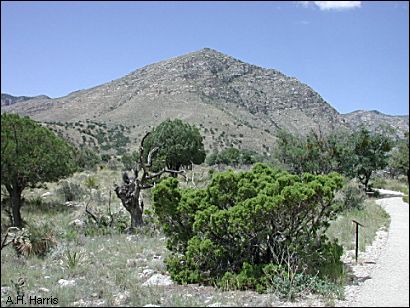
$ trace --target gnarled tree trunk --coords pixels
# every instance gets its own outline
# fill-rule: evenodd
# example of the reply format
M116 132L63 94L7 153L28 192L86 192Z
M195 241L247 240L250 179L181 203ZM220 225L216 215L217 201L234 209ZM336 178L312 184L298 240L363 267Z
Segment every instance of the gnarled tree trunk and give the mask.
M156 173L152 173L149 169L152 164L152 157L158 149L158 147L153 148L148 155L148 161L145 163L144 156L143 142L149 134L149 131L143 138L141 142L139 154L139 161L136 162L136 166L134 169L134 177L130 177L125 171L123 175L123 182L121 186L116 186L115 190L117 197L121 200L124 207L131 214L131 228L135 228L140 227L143 223L143 215L144 205L142 197L142 190L150 188L155 185L151 182L160 178L162 174L167 173L174 175L185 172L182 169L181 171L171 170L165 168Z
M129 179L124 181L123 185L115 188L115 192L122 202L122 203L126 210L130 213L131 217L131 229L143 225L143 220L142 216L143 212L143 204L144 203L140 202L141 198L140 193L141 195L141 187L139 184L139 180L131 181ZM128 177L125 172L123 179Z

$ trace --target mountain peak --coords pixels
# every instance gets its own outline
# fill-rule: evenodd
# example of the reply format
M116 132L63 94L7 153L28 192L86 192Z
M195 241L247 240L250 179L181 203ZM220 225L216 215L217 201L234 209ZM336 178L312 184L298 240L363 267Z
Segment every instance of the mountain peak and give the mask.
M243 62L219 51L208 47L203 48L177 57L173 59L176 59L190 57L196 57L201 58L205 57L207 59L211 58L224 59L229 59L227 58L241 62Z
M210 47L205 47L193 53L197 53L200 54L214 56L225 57L234 58L222 52L215 49L209 48Z
M207 47L205 47L201 49L197 52L216 53L214 52L218 53L222 53L214 49Z
M207 47L186 54L168 59L139 68L123 77L95 87L74 92L66 96L54 99L35 100L31 99L23 104L12 104L1 108L8 112L16 112L32 116L35 120L70 122L89 119L110 124L118 124L135 127L131 134L136 139L146 130L155 126L167 118L179 118L200 126L206 138L207 147L214 149L233 146L246 148L266 152L275 145L274 136L277 129L286 129L293 133L304 134L312 130L330 131L336 128L347 126L340 114L309 86L274 69L267 69L241 61L212 48Z

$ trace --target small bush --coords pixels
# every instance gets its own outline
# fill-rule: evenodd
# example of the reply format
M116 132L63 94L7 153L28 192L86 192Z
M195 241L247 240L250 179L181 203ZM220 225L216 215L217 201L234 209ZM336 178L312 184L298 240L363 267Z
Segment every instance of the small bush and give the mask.
M404 195L402 199L404 201L402 202L409 203L409 196L408 195Z
M89 190L98 188L97 181L96 177L94 176L88 176L84 182L84 184Z
M64 259L65 266L69 269L72 270L77 267L82 263L84 263L87 259L87 258L84 252L80 251L71 251L71 249L67 249L65 252Z
M27 228L20 229L15 227L9 229L7 236L8 241L6 245L11 244L19 256L22 255L27 257L34 255L44 257L57 243L54 232L49 224L44 224L40 225L31 225Z
M405 194L409 194L409 188L407 184L407 178L402 176L397 179L387 179L380 177L375 177L373 181L372 183L371 181L371 186L377 188L381 188L395 191L399 191Z
M78 232L76 230L72 229L68 229L65 234L64 237L67 241L74 241L78 239Z
M206 163L210 166L218 164L223 164L235 166L240 165L251 165L257 162L262 162L266 161L266 158L256 152L249 150L242 150L234 148L227 148L218 153L219 152L215 152L209 155L206 159Z
M342 208L346 210L355 209L362 209L364 202L366 199L366 195L364 191L364 186L356 181L355 180L351 180L344 185L340 191L336 194L335 198L335 202L341 204Z
M66 181L62 181L60 188L57 189L57 194L61 196L62 196L63 200L66 201L80 201L85 193L85 190L78 184Z
M89 148L85 148L78 151L76 158L76 160L80 168L84 170L89 170L94 168L99 164L101 163L101 159L100 156L90 149ZM82 138L84 143L86 142L86 138L83 134Z
M378 177L374 177L374 178L371 184L372 184L372 187L377 188L385 188L385 187L387 183L386 179L383 178L379 176Z
M39 196L36 197L30 200L31 205L37 208L42 208L43 206L43 198Z
M112 217L107 214L102 214L101 211L95 214L99 219L98 223L92 219L88 216L85 221L84 234L88 236L100 236L105 235L122 233L126 230L129 223L130 216L121 211L115 213L111 213Z
M32 245L32 253L37 256L44 257L57 243L55 232L49 223L44 223L46 224L34 225L29 226L29 231L30 233L29 238Z

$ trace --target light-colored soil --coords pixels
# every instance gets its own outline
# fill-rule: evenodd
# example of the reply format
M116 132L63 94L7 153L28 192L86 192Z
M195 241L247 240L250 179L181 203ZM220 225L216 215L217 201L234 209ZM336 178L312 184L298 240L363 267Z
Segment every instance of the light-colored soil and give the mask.
M360 287L354 299L348 302L349 306L370 307L409 307L409 205L402 201L401 193L383 190L380 192L391 197L381 199L376 201L391 215L391 222L386 244L384 245L376 262L368 278ZM392 197L393 195L401 197Z

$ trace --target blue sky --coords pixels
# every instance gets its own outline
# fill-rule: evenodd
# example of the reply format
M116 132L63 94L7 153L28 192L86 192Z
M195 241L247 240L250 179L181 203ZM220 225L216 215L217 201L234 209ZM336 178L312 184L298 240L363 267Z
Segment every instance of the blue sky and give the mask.
M339 112L344 113L359 109L376 110L389 114L409 114L409 13L408 2L398 2L344 1L345 7L327 7L325 2L316 1L290 2L75 2L15 2L1 1L1 92L18 96L22 95L31 96L43 94L53 97L60 97L77 90L89 88L121 77L143 66L203 48L209 47L244 61L267 68L274 68L309 85Z

